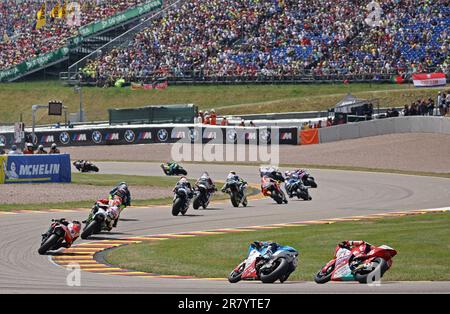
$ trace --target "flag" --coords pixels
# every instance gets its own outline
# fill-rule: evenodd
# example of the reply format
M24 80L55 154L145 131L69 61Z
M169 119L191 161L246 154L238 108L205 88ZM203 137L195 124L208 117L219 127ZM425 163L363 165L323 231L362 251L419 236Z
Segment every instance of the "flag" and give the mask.
M52 10L51 9L50 15L52 19L58 18L59 14L59 3L56 3L56 4Z
M62 19L66 18L66 2L64 2L64 4L59 7L58 16L58 18Z
M415 87L426 87L445 86L446 84L446 77L444 73L432 73L428 74L424 73L426 74L412 74L412 76L413 82Z
M36 17L36 25L35 27L37 30L43 27L46 23L46 8L45 3L43 3L39 11L37 12Z

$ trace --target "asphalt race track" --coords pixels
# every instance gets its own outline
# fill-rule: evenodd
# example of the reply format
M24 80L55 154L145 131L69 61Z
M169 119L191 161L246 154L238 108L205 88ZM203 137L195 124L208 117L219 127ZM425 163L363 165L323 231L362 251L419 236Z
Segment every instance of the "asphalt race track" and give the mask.
M229 203L212 204L210 210L195 211L190 209L187 216L173 217L168 207L154 208L133 208L124 211L118 227L109 234L103 234L99 236L109 239L165 233L171 233L283 223L304 220L334 218L381 213L393 211L448 207L450 203L450 179L361 172L348 172L328 170L313 170L312 173L319 185L319 189L311 190L313 200L309 202L292 200L288 205L277 205L270 199L251 201L248 208L232 208ZM27 213L12 215L0 214L0 293L172 293L316 293L339 292L402 293L441 292L450 293L450 282L383 282L380 286L374 287L352 283L334 283L323 285L318 285L312 282L288 282L284 284L267 285L255 282L246 282L232 285L225 281L213 281L178 279L163 279L115 276L82 272L81 287L69 287L66 283L67 270L52 263L48 256L41 256L36 252L40 242L40 235L48 228L51 218L61 218L61 213ZM214 180L224 180L229 170L234 169L251 183L260 183L256 167L242 166L200 165L189 164L185 166L191 177L198 177L203 169L207 169ZM108 163L98 163L102 173L148 175L162 175L159 165L154 163ZM88 213L83 212L64 213L65 218L83 220ZM231 270L223 270L225 275Z

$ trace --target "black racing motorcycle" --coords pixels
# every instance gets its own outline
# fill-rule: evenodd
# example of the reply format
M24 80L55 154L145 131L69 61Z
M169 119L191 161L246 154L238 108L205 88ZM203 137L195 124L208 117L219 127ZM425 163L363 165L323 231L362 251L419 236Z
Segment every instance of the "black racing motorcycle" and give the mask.
M183 187L177 187L175 190L172 208L172 215L177 217L180 213L184 216L189 208L191 199L188 192L187 188Z
M311 188L317 188L318 185L317 184L314 177L311 176L309 172L305 171L304 172L301 177L303 184L304 185Z
M204 184L200 183L196 185L194 193L193 206L193 207L196 211L198 209L202 206L205 210L208 206L212 197L212 193L208 190L208 187Z
M302 184L302 181L298 180L291 180L287 182L286 187L287 192L288 190L289 197L295 197L295 196L299 199L304 199L302 200L308 201L312 200L312 198L309 193L309 187Z
M73 164L77 170L83 173L90 172L99 172L99 168L93 163L89 161L82 160L78 160L74 162L73 163Z
M248 204L247 197L246 198L245 192L241 186L241 182L238 181L233 179L229 179L231 180L227 180L226 184L222 191L230 195L230 199L233 206L238 208L241 203L245 208Z

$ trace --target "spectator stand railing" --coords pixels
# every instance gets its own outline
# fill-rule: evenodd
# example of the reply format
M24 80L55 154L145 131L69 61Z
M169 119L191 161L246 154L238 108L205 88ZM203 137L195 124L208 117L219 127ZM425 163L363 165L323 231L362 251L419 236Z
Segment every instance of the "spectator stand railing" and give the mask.
M122 34L113 39L101 47L86 56L70 66L67 73L64 72L60 74L60 78L70 80L75 79L79 77L79 69L83 68L89 60L97 58L103 54L108 52L115 48L122 47L129 44L129 43L135 35L144 29L148 25L150 21L166 13L168 9L177 5L184 0L164 0L162 8L158 12L150 14L150 16L140 23ZM78 78L76 81L78 82Z

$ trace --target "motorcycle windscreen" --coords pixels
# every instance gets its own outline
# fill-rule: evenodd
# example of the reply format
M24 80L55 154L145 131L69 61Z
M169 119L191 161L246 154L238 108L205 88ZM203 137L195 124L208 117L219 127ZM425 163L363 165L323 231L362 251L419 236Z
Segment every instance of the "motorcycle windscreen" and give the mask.
M256 260L260 255L260 254L256 249L251 251L245 263L245 268L241 276L242 279L255 279L257 278L256 265Z
M331 280L336 281L351 281L355 280L353 275L349 266L349 261L352 255L353 254L349 251L345 249L340 249L337 253L336 255L337 257L335 265L335 270L334 270L332 275Z

